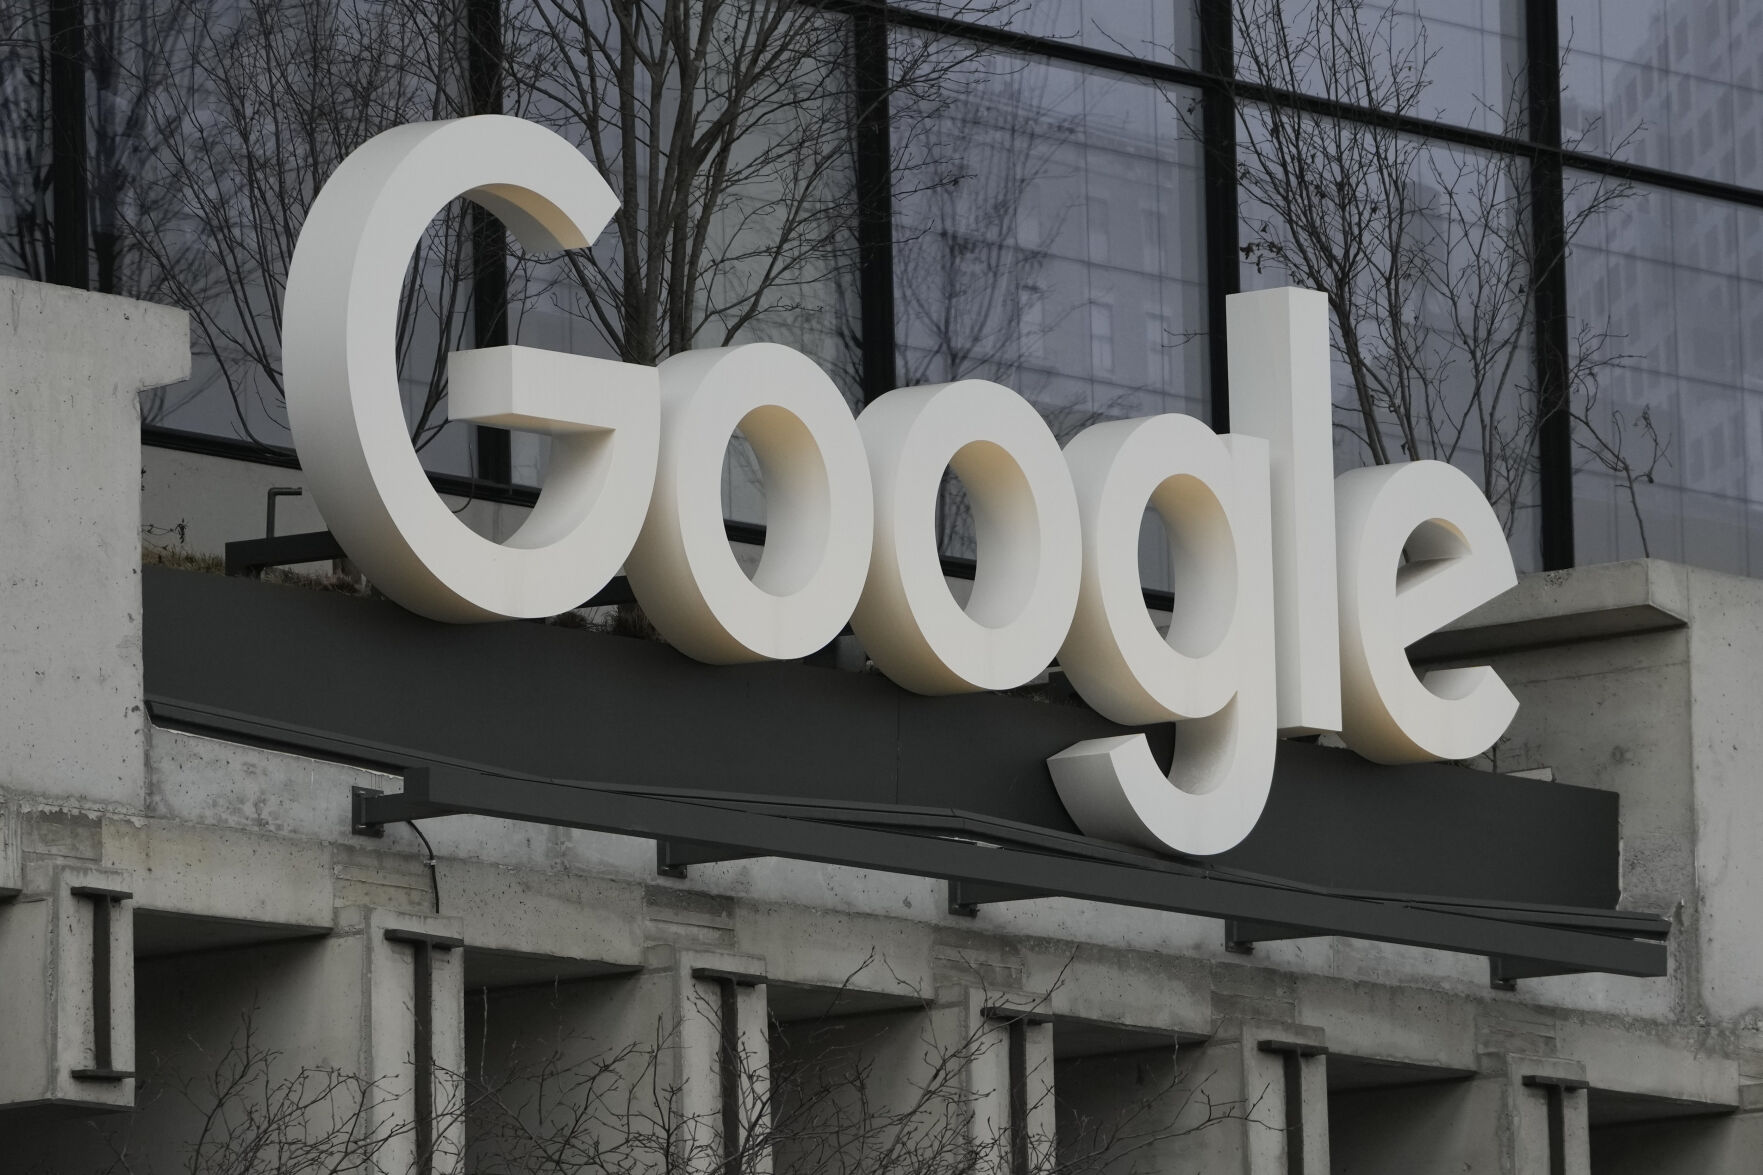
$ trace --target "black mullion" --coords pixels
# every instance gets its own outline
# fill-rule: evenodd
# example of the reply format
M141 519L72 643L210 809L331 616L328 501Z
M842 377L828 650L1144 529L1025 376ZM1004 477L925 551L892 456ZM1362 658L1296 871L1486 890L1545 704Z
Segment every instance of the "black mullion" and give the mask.
M1538 441L1541 557L1544 570L1558 570L1574 565L1572 459L1566 271L1566 245L1563 164L1561 156L1561 89L1557 0L1526 0L1528 136L1539 148L1529 167L1533 261L1543 269L1534 279L1535 356L1539 420Z
M857 209L858 291L860 318L860 378L862 399L865 405L897 386L896 326L892 216L891 130L888 91L890 78L888 18L884 10L868 9L852 14L852 58L856 126L854 158Z
M52 245L49 276L55 283L80 289L89 289L87 184L86 83L85 21L83 0L51 0L49 7L49 58L51 125Z
M718 1057L722 1134L721 1140L722 1175L742 1175L743 1163L740 1117L740 1042L738 988L736 980L729 977L717 977L719 1012L719 1042Z
M1222 433L1229 430L1228 342L1226 332L1226 297L1240 290L1239 221L1236 143L1236 105L1230 85L1210 80L1203 88L1201 98L1210 415L1213 429ZM1234 75L1234 46L1232 0L1199 0L1199 42L1202 72L1209 78L1228 78Z
M506 239L504 225L487 210L474 204L469 210L474 347L502 347L508 344ZM473 114L503 114L503 50L500 0L465 0L466 63L469 111ZM475 437L477 478L505 486L512 481L511 439L508 430L479 425Z
M1282 1056L1282 1075L1285 1104L1286 1155L1288 1175L1305 1175L1302 1069L1302 1057L1297 1051L1287 1051Z
M414 1014L413 1045L415 1138L419 1171L426 1173L433 1170L434 1138L433 1077L433 944L427 941L413 942L413 994Z
M1027 1021L1018 1017L1009 1021L1007 1029L1007 1051L1009 1114L1008 1133L1011 1175L1030 1175L1030 1159L1028 1121L1027 1063Z

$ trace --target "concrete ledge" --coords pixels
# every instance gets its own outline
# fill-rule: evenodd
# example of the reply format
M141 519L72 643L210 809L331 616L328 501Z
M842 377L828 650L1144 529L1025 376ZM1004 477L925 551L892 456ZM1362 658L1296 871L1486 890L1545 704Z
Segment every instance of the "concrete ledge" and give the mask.
M1630 636L1685 627L1690 613L1686 568L1662 560L1644 559L1526 575L1507 593L1409 648L1415 661L1439 661L1585 641Z

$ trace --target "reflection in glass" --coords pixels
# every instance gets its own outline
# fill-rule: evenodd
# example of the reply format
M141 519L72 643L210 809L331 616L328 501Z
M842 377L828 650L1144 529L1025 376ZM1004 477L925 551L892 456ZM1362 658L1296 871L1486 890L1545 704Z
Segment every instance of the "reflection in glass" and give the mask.
M1522 569L1539 566L1536 391L1532 324L1538 259L1531 254L1528 175L1519 159L1404 136L1386 128L1346 124L1328 118L1248 106L1241 111L1239 145L1246 289L1293 284L1328 293L1332 312L1337 469L1429 458L1450 462L1470 474L1496 509Z
M1575 533L1580 563L1651 555L1749 575L1763 575L1763 359L1751 352L1763 332L1763 211L1644 187L1631 198L1594 219L1594 230L1569 258L1568 281L1576 337L1607 333L1622 365L1600 384L1598 400L1576 406Z
M1093 422L1173 411L1205 417L1204 287L1198 147L1184 129L1176 105L1194 100L1187 92L1038 61L999 57L982 61L958 99L932 111L909 107L897 115L918 153L903 174L915 180L896 195L896 276L900 383L911 384L984 377L1010 386L1035 404L1062 443ZM945 552L972 555L971 519L951 478L941 520ZM1148 583L1168 587L1169 570L1159 530L1145 564Z
M1525 59L1522 0L1234 0L1237 75L1245 80L1415 117L1497 132L1521 133L1525 95L1522 84Z
M1560 0L1560 36L1564 54L1563 135L1582 141L1586 150L1678 173L1763 188L1763 6L1716 0Z

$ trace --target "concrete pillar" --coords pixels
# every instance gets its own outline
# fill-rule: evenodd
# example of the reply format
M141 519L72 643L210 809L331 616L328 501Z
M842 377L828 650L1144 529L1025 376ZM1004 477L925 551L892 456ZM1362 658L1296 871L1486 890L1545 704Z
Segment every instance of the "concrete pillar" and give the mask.
M144 723L140 637L140 390L184 379L189 373L188 321L183 312L114 297L0 277L0 478L7 504L0 512L0 715L5 715L6 737L0 740L0 785L32 793L138 806L143 801Z
M762 960L723 953L655 947L636 973L543 986L472 993L469 1010L473 1085L482 1098L466 1129L472 1169L518 1169L543 1152L569 1154L590 1168L596 1155L616 1152L634 1169L723 1172L730 1126L742 1175L763 1175L769 1168L769 1048Z
M0 1109L44 1105L91 1109L127 1109L135 1102L135 978L131 902L126 877L118 872L85 865L62 865L51 870L47 887L0 906L0 1090Z
M141 1034L138 1053L143 1093L137 1113L104 1121L105 1141L86 1122L70 1119L32 1134L52 1170L105 1170L91 1155L125 1147L140 1169L224 1168L223 1156L261 1147L305 1155L315 1169L355 1170L367 1175L455 1175L462 1150L462 963L453 920L374 909L339 910L336 931L328 936L142 960L138 966ZM416 1075L421 1054L413 935L430 937L427 1052L432 1078L432 1168L419 1167ZM190 1149L205 1138L199 1163Z
M1178 1140L1183 1161L1195 1169L1227 1175L1321 1175L1331 1170L1324 1039L1321 1029L1287 1023L1234 1018L1224 1021L1206 1043L1182 1050L1181 1061L1188 1071L1186 1102L1175 1124L1184 1132Z
M341 947L346 964L361 963L357 1001L350 1010L360 1032L357 1072L375 1075L385 1095L368 1118L369 1129L391 1140L377 1159L384 1172L416 1171L421 1175L446 1175L463 1169L466 1096L463 1015L463 960L458 920L355 907L340 912L339 934L359 934L360 942Z
M1056 1112L1054 1096L1053 1033L1044 998L1020 993L989 993L962 987L956 1000L944 1002L932 1013L956 1028L941 1035L963 1043L971 1052L967 1063L973 1135L981 1154L994 1156L998 1171L1050 1171L1056 1163Z
M1582 1065L1564 1059L1487 1053L1478 1076L1464 1081L1422 1084L1351 1094L1338 1100L1331 1115L1336 1145L1336 1171L1344 1175L1550 1175L1559 1168L1566 1175L1587 1175L1591 1172ZM1559 1099L1558 1128L1551 1125L1553 1099ZM1551 1166L1558 1145L1560 1168Z

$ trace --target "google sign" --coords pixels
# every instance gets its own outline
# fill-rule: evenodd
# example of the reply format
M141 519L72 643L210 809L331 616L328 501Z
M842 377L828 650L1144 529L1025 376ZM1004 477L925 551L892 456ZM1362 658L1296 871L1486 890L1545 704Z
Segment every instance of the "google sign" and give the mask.
M623 568L650 621L680 652L713 665L803 657L851 627L880 671L924 695L1012 689L1057 663L1089 705L1119 724L1180 723L1167 775L1140 734L1082 741L1048 760L1055 786L1075 821L1089 835L1181 854L1216 855L1247 837L1265 806L1279 736L1335 730L1361 755L1386 764L1472 757L1501 737L1517 702L1488 666L1415 673L1405 648L1515 584L1503 527L1475 484L1451 465L1425 461L1332 473L1326 298L1291 288L1236 296L1229 306L1233 435L1177 414L1095 424L1061 447L1028 401L983 379L894 390L853 417L831 379L806 355L769 342L685 352L654 368L511 345L450 356L450 416L552 436L551 468L531 517L503 544L472 533L432 490L406 433L392 340L406 262L430 219L461 194L490 209L533 252L587 247L618 206L609 186L565 139L522 119L483 116L399 127L372 139L344 161L309 210L286 284L283 340L288 413L310 490L343 548L384 593L416 613L453 623L553 616L590 598ZM761 561L749 577L729 550L719 490L726 444L737 428L750 440L763 472L768 528ZM970 599L957 604L942 573L934 523L939 485L953 467L972 498L980 562ZM1139 578L1139 528L1148 506L1168 530L1176 607L1165 635L1145 609Z

